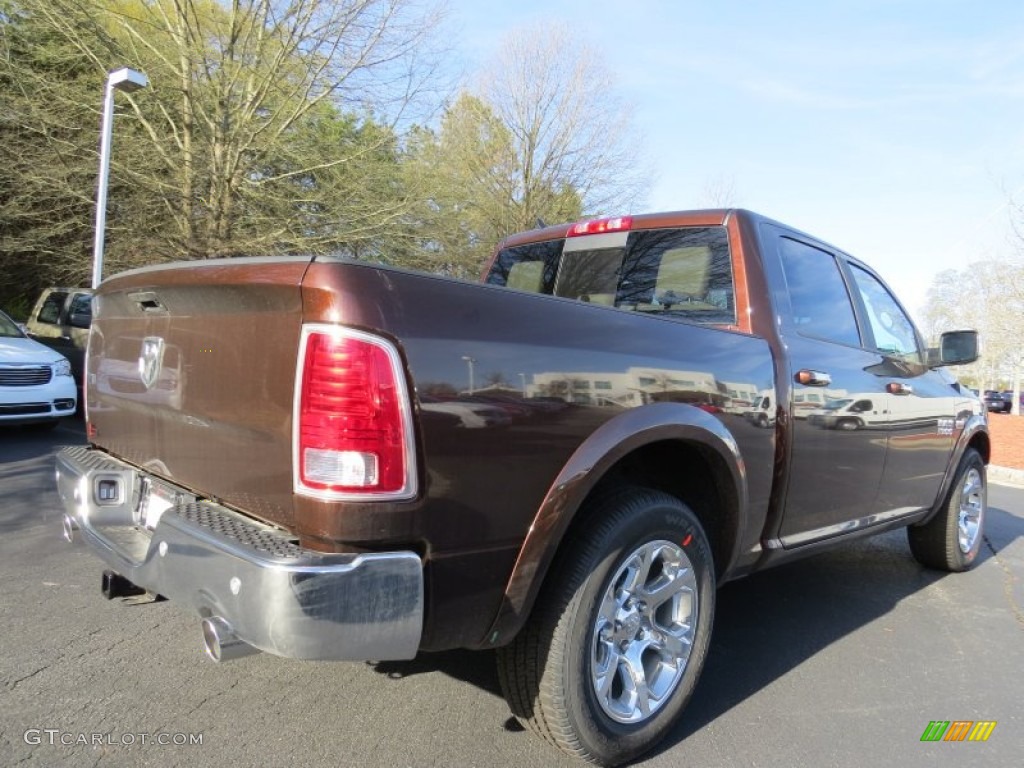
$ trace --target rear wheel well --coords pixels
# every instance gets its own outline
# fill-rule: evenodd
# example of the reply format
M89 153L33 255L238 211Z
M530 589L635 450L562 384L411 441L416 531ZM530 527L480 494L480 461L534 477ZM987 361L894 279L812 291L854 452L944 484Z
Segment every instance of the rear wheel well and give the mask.
M624 456L610 468L583 501L562 542L572 540L573 529L587 524L590 511L595 507L594 500L624 486L638 486L662 491L678 498L690 508L698 519L711 546L714 557L716 576L720 576L731 560L738 527L739 501L731 473L724 459L711 449L701 444L675 440L666 440L645 445Z

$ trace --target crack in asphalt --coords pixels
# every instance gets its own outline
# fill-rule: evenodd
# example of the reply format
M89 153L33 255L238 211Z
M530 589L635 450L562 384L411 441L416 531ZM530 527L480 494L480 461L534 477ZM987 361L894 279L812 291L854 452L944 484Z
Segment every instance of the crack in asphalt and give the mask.
M103 647L87 649L73 655L64 652L50 663L42 666L19 678L8 681L3 681L7 691L12 692L21 684L33 678L43 672L54 667L68 662L74 663L94 654L99 653L111 653L119 646L131 641L141 636L160 629L167 621L159 621L151 626L145 627L130 635L122 635ZM83 639L87 640L110 630L106 626L89 631L85 635Z
M1017 602L1013 588L1017 578L1012 569L1000 556L998 551L990 539L988 535L983 535L983 539L997 565L1001 568L1004 574L1004 583L1003 587L1005 596L1011 611L1020 627L1024 630L1024 610Z
M22 677L12 681L5 681L5 685L8 691L12 691L16 689L19 684L34 677L43 671L51 667L53 664L47 664Z
M237 679L225 688L221 688L212 694L205 697L194 706L183 714L186 718L200 709L209 702L224 695L233 690L239 685L240 681L241 680Z

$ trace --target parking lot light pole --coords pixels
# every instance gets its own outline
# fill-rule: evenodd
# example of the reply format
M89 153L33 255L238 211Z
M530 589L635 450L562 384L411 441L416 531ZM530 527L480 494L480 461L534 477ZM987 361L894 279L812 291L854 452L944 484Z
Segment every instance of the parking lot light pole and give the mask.
M477 361L476 359L470 356L462 356L462 360L466 362L468 367L469 385L468 395L473 395L475 390L474 381L474 365Z
M91 287L94 289L101 283L105 237L106 209L112 134L114 90L120 90L129 93L148 86L148 78L144 73L128 68L122 68L110 72L107 78L105 90L101 128L100 156L94 241L94 261Z

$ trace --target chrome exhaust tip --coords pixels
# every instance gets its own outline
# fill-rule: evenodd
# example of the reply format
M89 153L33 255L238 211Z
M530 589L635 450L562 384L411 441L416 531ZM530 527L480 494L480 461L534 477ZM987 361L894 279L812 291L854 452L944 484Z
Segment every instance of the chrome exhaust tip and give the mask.
M77 528L77 524L74 519L69 515L65 514L63 517L63 538L69 543L74 543L75 531Z
M259 652L259 650L237 637L228 622L222 618L214 616L203 619L201 624L204 646L207 655L215 662L229 661Z

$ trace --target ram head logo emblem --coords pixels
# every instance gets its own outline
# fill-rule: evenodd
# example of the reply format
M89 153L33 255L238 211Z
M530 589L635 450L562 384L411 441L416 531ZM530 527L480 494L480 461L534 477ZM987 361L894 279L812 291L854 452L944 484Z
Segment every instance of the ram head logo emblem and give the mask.
M155 384L159 376L162 365L165 345L163 338L159 337L145 337L143 341L138 363L140 378L147 391Z

